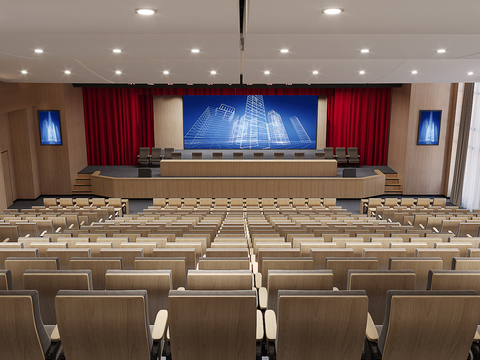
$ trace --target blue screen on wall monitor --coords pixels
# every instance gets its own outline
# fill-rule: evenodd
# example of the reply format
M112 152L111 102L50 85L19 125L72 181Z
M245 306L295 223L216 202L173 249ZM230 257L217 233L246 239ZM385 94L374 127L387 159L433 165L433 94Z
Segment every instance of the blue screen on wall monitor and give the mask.
M41 141L41 145L62 145L59 111L58 110L48 111L39 110L38 113L40 131Z
M209 96L183 96L184 130L184 149L316 149L317 103L317 96L277 96L253 95L243 96L239 95L217 96Z

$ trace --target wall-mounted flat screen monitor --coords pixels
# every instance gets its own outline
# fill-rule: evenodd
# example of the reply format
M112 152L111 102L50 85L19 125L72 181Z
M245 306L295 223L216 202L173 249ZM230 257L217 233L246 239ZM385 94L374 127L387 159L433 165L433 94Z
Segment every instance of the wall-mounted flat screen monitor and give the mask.
M439 139L441 120L441 110L421 110L420 113L419 123L418 138L417 145L439 145Z
M318 100L316 96L302 96L230 95L226 96L208 95L196 95L192 96L183 96L184 132L184 149L316 149L317 113Z
M41 145L62 145L62 141L60 123L60 119L59 110L39 110L38 113L40 132L41 141Z

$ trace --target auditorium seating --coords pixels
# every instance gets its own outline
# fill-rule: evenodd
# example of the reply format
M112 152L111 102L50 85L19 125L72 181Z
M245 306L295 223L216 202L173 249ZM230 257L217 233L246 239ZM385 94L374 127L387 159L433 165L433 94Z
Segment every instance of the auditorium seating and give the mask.
M174 148L165 148L164 151L164 159L172 159L172 153L174 152Z
M152 148L152 151L150 159L150 164L152 165L156 165L160 166L160 164L162 157L162 149L160 148Z
M348 163L351 164L359 164L360 160L360 156L358 154L358 148L354 147L348 147L348 155L347 153Z
M150 158L149 160L150 154L150 149L147 147L141 147L139 148L138 161L138 165L150 165Z

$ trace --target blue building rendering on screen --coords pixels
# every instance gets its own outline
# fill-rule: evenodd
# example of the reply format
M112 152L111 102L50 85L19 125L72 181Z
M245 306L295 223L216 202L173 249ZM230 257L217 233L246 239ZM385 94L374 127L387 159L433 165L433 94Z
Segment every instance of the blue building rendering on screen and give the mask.
M312 140L298 116L290 116L290 124L284 122L279 111L272 109L266 113L263 95L247 95L243 114L239 114L238 108L222 103L219 107L207 106L203 112L184 135L184 149L314 149L316 138ZM316 134L316 117L313 129ZM274 98L282 98L281 95ZM246 98L238 96L236 98Z

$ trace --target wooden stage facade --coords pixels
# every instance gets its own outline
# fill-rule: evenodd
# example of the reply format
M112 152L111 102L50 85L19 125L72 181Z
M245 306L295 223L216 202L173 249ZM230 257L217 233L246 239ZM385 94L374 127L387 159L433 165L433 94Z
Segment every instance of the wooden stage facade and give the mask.
M357 178L331 177L194 177L187 176L175 177L127 178L102 176L98 170L91 175L92 190L93 194L106 197L139 198L174 197L228 197L255 197L259 198L268 197L306 197L365 198L384 194L385 184L385 175L379 170L375 170L375 175Z

